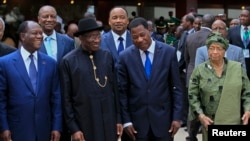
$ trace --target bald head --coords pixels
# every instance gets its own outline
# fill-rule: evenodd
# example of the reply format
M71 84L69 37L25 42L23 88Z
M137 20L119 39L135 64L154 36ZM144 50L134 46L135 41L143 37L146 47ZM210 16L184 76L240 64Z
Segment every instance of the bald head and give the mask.
M227 37L227 32L226 27L227 27L224 21L220 20L215 20L212 25L211 30L212 28L212 32L217 32L221 33L224 37Z
M209 14L205 14L202 19L202 26L205 27L211 28L212 25L215 19L215 17L213 15Z

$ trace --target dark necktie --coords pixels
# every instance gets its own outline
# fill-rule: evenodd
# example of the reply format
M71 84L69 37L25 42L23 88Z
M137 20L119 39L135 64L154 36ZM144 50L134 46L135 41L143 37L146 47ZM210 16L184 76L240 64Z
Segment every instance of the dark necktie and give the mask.
M249 42L249 38L248 27L245 27L244 30L245 31L243 37L245 45L246 46L247 46Z
M119 56L120 52L124 50L123 40L125 40L121 37L118 38L118 39L120 42L118 46L118 54Z
M150 77L152 66L149 56L149 52L148 51L144 51L144 52L146 56L144 70L145 68L145 73L146 73L148 80Z
M33 56L32 53L29 57L31 61L30 60L29 71L29 75L31 82L31 83L33 87L34 91L36 91L37 77L37 72L34 62Z

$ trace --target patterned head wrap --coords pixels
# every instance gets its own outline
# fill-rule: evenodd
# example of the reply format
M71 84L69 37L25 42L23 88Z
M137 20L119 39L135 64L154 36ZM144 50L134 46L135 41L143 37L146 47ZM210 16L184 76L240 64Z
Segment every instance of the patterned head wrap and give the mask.
M216 43L218 44L226 50L228 49L229 45L229 41L224 37L223 37L221 33L217 32L212 32L208 37L206 41L206 46L209 48L212 43Z

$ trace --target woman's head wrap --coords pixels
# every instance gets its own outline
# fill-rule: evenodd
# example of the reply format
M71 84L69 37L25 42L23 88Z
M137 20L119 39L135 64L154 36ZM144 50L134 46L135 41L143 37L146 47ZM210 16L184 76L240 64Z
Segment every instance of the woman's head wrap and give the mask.
M217 32L212 32L208 37L206 41L206 46L209 48L212 43L216 43L218 44L226 50L227 50L228 46L229 46L229 42L221 33Z

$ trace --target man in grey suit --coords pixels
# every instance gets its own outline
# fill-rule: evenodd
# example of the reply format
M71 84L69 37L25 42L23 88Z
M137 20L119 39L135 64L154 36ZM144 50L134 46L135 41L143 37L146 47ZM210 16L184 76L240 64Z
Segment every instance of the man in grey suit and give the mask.
M226 52L225 57L226 57L230 60L232 60L240 62L242 64L243 68L247 68L245 66L245 61L243 53L242 48L239 47L231 44L229 44L229 47ZM209 59L208 57L207 46L203 46L199 48L198 48L196 52L195 65L196 66L204 62ZM217 20L213 23L212 28L212 32L216 32L216 31L221 33L226 38L228 33L226 29L226 24L221 20Z

